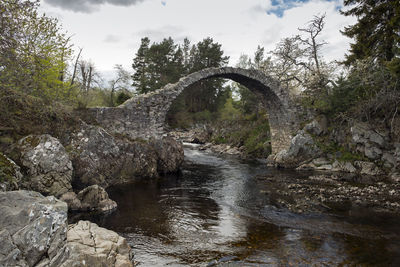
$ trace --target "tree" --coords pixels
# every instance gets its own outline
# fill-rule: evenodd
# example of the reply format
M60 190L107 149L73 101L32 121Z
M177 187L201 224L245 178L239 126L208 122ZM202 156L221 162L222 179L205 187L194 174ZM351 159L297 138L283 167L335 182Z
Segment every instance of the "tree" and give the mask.
M132 78L133 81L132 85L136 87L136 90L140 93L146 93L150 91L149 84L149 73L148 60L147 56L149 48L150 41L148 37L145 37L141 39L141 44L139 48L133 61L132 67L134 70L134 75L133 73Z
M343 5L351 8L340 12L346 16L356 16L358 20L356 24L347 27L341 32L345 35L356 40L351 45L350 54L347 55L345 63L348 65L359 59L366 59L369 57L383 61L391 61L394 57L399 55L400 35L400 2L393 0L345 0Z
M16 88L25 92L47 98L56 99L62 98L67 95L63 81L65 76L66 63L72 52L71 46L69 43L70 39L65 34L61 32L57 19L48 17L45 15L39 15L38 11L39 1L17 0L5 0L0 2L0 85Z
M115 106L114 100L115 96L114 96L116 91L125 89L129 88L130 76L129 72L122 67L123 66L118 64L113 67L116 71L116 75L115 79L114 79L109 82L111 91L110 96L110 102L111 106Z
M331 81L332 70L329 64L325 63L322 58L320 53L321 47L327 43L319 40L319 36L324 27L325 14L320 16L316 16L307 24L305 28L298 28L303 35L299 34L295 36L283 39L271 53L273 58L264 63L265 71L271 74L291 91L295 91L304 90L305 92L313 94L321 92Z

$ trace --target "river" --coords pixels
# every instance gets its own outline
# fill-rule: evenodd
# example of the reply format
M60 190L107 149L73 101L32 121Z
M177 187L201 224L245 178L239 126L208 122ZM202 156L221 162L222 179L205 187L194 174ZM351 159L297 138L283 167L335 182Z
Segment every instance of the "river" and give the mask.
M89 219L103 227L113 230L125 237L133 248L135 262L139 266L400 266L400 217L379 217L367 211L355 214L313 213L297 214L275 206L271 195L262 190L258 176L269 175L279 180L282 175L300 177L309 174L267 168L263 163L256 161L246 161L196 150L196 147L185 145L185 160L181 174L167 176L154 181L140 182L130 185L116 186L108 190L110 197L118 203L118 210L105 216L92 215Z

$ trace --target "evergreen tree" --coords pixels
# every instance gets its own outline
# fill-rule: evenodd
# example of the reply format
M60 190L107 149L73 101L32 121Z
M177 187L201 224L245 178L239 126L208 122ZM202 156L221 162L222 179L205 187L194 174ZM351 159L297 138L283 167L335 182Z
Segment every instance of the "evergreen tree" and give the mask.
M380 60L387 61L391 61L394 57L399 55L400 35L400 2L393 0L345 0L344 5L351 8L340 12L346 16L357 16L358 22L352 26L346 27L342 33L347 36L355 39L355 43L351 44L350 54L347 57L345 63L349 64L353 62L357 59L364 59L369 57Z
M133 75L132 76L133 81L132 85L136 87L137 92L142 94L150 91L149 82L149 74L148 57L147 59L150 41L148 37L145 37L141 39L141 44L139 48L133 61L132 67L135 71Z

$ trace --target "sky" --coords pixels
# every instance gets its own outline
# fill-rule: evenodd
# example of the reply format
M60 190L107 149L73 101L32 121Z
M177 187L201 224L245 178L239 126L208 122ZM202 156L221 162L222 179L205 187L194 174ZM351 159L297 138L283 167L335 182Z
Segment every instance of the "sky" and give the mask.
M158 42L165 38L171 37L178 43L182 43L187 36L193 45L207 37L211 37L217 42L221 44L226 56L230 56L229 66L235 66L241 54L253 55L258 45L264 46L266 51L271 51L282 38L289 37L298 33L298 27L303 27L316 15L326 14L326 24L319 40L327 42L322 52L326 60L342 59L348 48L350 40L341 34L340 30L347 26L355 23L355 18L342 16L339 11L342 7L343 0L41 0L41 11L52 17L57 17L68 35L72 35L72 41L75 49L83 48L82 55L84 59L92 61L98 70L103 73L110 74L115 64L122 64L127 70L132 71L131 65L134 55L139 47L141 38L148 36L152 42Z

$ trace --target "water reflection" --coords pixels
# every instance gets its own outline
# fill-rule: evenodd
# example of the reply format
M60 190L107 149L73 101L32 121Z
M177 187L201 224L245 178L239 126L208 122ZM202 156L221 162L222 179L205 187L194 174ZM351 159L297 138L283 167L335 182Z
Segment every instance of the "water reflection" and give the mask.
M390 227L386 228L385 222L376 219L374 224L360 223L360 220L329 215L299 215L275 208L269 196L260 192L260 185L254 177L259 174L269 173L279 179L280 175L300 175L296 173L266 169L262 164L255 162L245 162L232 158L224 158L187 148L185 152L185 162L181 175L165 177L156 181L139 183L111 188L109 194L118 204L117 211L107 216L93 216L89 218L102 226L116 231L125 236L133 247L136 260L140 266L205 266L214 264L220 266L360 266L400 266L399 228L397 219L389 223Z

